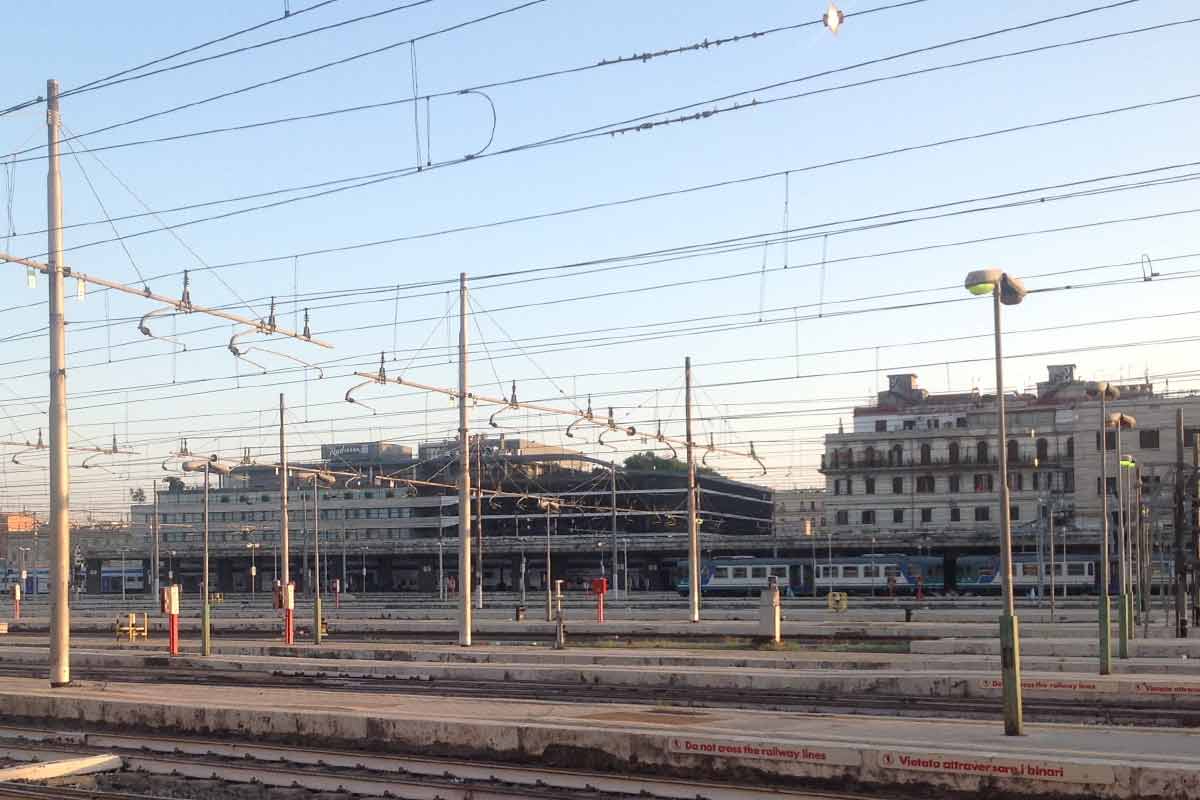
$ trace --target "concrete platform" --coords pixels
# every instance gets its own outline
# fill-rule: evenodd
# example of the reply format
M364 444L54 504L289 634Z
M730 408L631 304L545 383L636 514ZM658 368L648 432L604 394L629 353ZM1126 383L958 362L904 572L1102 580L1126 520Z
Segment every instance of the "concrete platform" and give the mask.
M885 787L912 783L976 793L991 800L1042 795L1115 798L1159 797L1171 800L1200 796L1200 733L1058 725L1029 725L1025 737L1004 737L1001 723L802 715L754 711L687 711L646 707L440 698L436 701L381 693L357 697L348 693L228 687L215 694L210 688L181 685L82 684L52 690L41 680L0 679L0 703L11 723L48 724L286 742L523 763L632 774L651 772L740 783L749 780L797 787Z
M807 640L857 640L904 641L952 637L985 639L998 636L998 622L957 622L843 621L836 618L817 622L783 620L782 631L785 638ZM659 620L611 620L601 624L594 621L594 617L581 615L567 618L569 635L597 640L626 638L684 640L760 637L759 623L745 620L707 620L695 625L680 618ZM354 637L391 637L425 641L457 639L457 621L449 619L343 619L331 614L326 621L332 633ZM475 630L477 636L553 640L556 625L531 616L525 622L492 618L476 619ZM215 635L230 636L274 635L280 632L282 622L274 615L225 617L218 607L211 623ZM1088 639L1095 636L1095 622L1045 624L1022 624L1022 637L1026 640L1050 637ZM71 629L76 634L111 633L117 616L90 617L73 615ZM47 633L49 620L42 618L25 618L10 623L11 633ZM180 620L181 632L199 631L199 618L185 617ZM166 618L152 614L150 618L151 630L165 632ZM297 626L307 627L312 614L296 613Z
M858 669L833 659L782 669L772 666L719 663L676 664L667 671L628 664L464 663L354 659L348 660L269 655L185 655L169 658L157 653L74 649L71 663L78 672L89 668L146 672L170 680L173 669L271 678L276 676L386 679L404 682L451 681L455 682L522 684L553 692L555 687L606 687L698 692L715 700L747 702L762 695L809 696L835 703L846 697L848 704L863 698L999 699L1002 691L997 668L971 670L911 669L880 663L873 669ZM1099 677L1093 673L1045 673L1025 671L1022 683L1029 699L1084 701L1100 707L1156 707L1200 710L1200 675L1125 675ZM39 648L0 648L0 664L41 668L48 664L47 651Z
M1200 639L1144 638L1129 639L1129 653L1131 657L1167 659L1200 659ZM1069 638L1049 639L1028 639L1022 636L1021 647L1023 657L1029 655L1067 657L1099 657L1099 642L1094 639ZM934 641L915 641L910 644L910 652L922 654L951 654L998 655L1000 651L1000 639L970 638L947 638ZM1118 641L1114 638L1112 642L1112 651L1115 659L1118 651Z

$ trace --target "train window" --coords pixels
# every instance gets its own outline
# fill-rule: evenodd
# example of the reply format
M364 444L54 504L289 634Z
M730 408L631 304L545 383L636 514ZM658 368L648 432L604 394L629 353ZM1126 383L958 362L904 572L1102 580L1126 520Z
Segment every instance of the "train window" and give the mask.
M1037 564L1029 563L1021 564L1022 568L1022 575L1028 577L1036 577L1039 573Z
M1054 564L1054 568L1053 572L1055 576L1062 576L1063 572L1063 564L1060 562Z
M842 566L842 576L845 578L859 578L859 567L855 565L856 566Z
M743 567L733 567L732 570L732 577L735 579L741 578L743 579L747 577L747 568Z
M1085 563L1076 562L1072 562L1067 564L1068 576L1084 576L1087 572Z
M884 565L884 575L889 578L894 577L899 577L900 572L897 565Z
M837 567L826 565L820 566L820 575L824 578L831 578L836 577L836 573Z
M770 575L774 577L785 578L788 576L788 569L785 565L781 567L770 567Z
M766 567L751 567L751 578L765 578L767 575L767 571Z
M715 569L714 576L715 578L724 579L729 577L729 569L726 567L718 567Z

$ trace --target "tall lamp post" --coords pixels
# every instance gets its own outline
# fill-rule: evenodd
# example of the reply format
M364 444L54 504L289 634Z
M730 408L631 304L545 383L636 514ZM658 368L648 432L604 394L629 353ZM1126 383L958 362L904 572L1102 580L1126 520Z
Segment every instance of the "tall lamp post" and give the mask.
M219 461L215 455L208 459L192 460L182 463L183 472L202 472L204 476L203 523L203 538L202 575L201 579L202 609L201 631L202 637L202 656L211 656L211 619L210 596L209 543L209 503L210 475L213 471L224 476L232 473L233 465Z
M246 546L250 553L250 589L252 597L252 601L256 594L257 574L255 562L255 553L257 549L261 548L261 543L247 543Z
M545 511L546 543L545 558L546 620L553 621L553 615L551 569L551 511L558 512L560 508L560 504L558 500L546 498L541 498L538 503Z
M1109 423L1107 403L1120 397L1118 388L1107 382L1088 382L1086 393L1100 401L1101 443L1099 450L1101 471L1101 555L1098 615L1099 635L1099 675L1111 675L1111 634L1110 557L1109 550L1110 542L1107 479L1107 430Z
M313 545L314 551L313 634L313 642L318 645L322 643L322 585L321 556L319 547L320 537L320 519L319 496L322 486L328 487L336 485L336 477L326 472L300 472L300 481L311 481L313 485L314 505L313 521L314 531Z
M1020 303L1026 294L1026 289L1021 281L997 269L987 269L969 272L964 283L968 291L975 295L991 294L993 299L998 439L998 467L1001 495L1000 501L1003 610L1000 619L1001 655L1005 735L1016 736L1023 734L1023 713L1020 677L1020 654L1019 623L1014 610L1010 497L1007 475L1007 431L1004 392L1001 326L1001 305L1015 305Z
M1133 607L1131 587L1132 580L1131 539L1132 516L1127 503L1130 493L1126 491L1126 480L1127 474L1131 479L1136 463L1132 455L1121 454L1118 463L1118 502L1120 509L1119 542L1120 593L1119 600L1119 658L1124 659L1129 658L1128 641L1134 628L1132 611ZM1136 425L1134 417L1123 414L1115 413L1111 415L1116 432L1118 453L1120 452L1120 432L1122 428L1131 429Z

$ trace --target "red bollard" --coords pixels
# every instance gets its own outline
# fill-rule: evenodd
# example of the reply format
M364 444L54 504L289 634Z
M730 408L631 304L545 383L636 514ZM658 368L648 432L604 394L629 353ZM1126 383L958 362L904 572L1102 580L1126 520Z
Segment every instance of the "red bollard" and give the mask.
M12 584L11 589L11 593L13 604L13 620L20 620L21 614L21 598L22 588L20 584Z
M924 594L924 581L923 576L918 576L916 583L916 600L923 600Z
M175 656L179 655L179 634L178 619L180 608L180 588L177 584L161 588L160 605L160 611L168 616L168 643L169 655Z
M284 633L284 643L290 645L294 643L294 583L290 583L285 587L277 582L273 594L274 608L283 611Z
M607 590L607 578L600 578L598 579L593 579L591 587L597 598L597 623L604 623L604 597Z

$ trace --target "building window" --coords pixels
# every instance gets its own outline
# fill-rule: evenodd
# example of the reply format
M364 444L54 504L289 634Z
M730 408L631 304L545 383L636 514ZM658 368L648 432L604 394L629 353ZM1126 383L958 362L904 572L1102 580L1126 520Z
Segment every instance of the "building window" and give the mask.
M951 464L958 464L960 459L960 449L957 442L951 442L948 449L948 462Z
M891 446L889 453L889 466L901 466L903 463L903 452L902 447L898 444Z
M957 507L952 507L950 510L950 522L959 522L961 519L960 509Z
M1107 482L1108 494L1114 497L1117 493L1117 481L1116 477L1108 477ZM1097 495L1101 495L1101 478L1097 476Z
M931 523L933 518L933 508L921 508L921 523Z
M907 431L911 431L915 430L916 425L915 420L903 420L903 430Z
M968 419L965 417L957 417L954 425L958 428L968 428Z
M876 451L873 447L869 446L864 451L864 463L871 466L876 465L877 461Z
M1012 472L1007 475L1009 490L1018 491L1023 491L1023 473L1019 472Z
M1139 431L1139 446L1143 449L1160 449L1160 435L1158 429L1143 429Z
M1115 450L1116 444L1116 431L1105 431L1105 451L1111 451ZM1095 443L1096 451L1100 452L1100 438L1101 434L1098 430L1095 435Z
M1073 437L1068 437L1066 443L1066 454L1068 459L1074 459L1074 441Z
M892 513L893 523L903 523L904 519L904 510L900 508L895 508Z
M976 522L989 521L990 517L990 506L977 506L974 510L974 518Z
M1020 516L1019 509L1020 509L1019 505L1010 505L1010 520L1019 520Z
M864 489L865 494L871 495L875 494L875 479L870 477L864 479L865 488Z
M874 421L874 428L875 432L886 432L887 428L886 420L880 420Z
M986 441L977 442L976 451L976 457L977 463L984 464L988 463L989 459L989 447Z
M960 475L950 475L948 481L948 491L951 493L956 493L960 492Z
M1015 439L1009 439L1005 448L1007 449L1006 458L1007 463L1017 463L1019 459L1019 445Z
M892 478L892 494L903 494L903 478L899 477Z
M993 491L993 473L979 473L974 475L974 492L988 492Z
M1049 460L1048 451L1048 441L1044 438L1039 438L1036 443L1036 456L1039 462L1045 462Z
M933 475L925 475L923 476L918 476L916 480L916 493L933 493L935 489L935 480Z
M931 462L931 447L927 444L922 444L920 448L920 464L925 465L929 465Z
M863 510L861 514L861 520L862 524L869 525L875 523L875 514L874 510Z
M844 525L848 524L848 512L843 510L838 510L835 515L835 523L839 525Z

